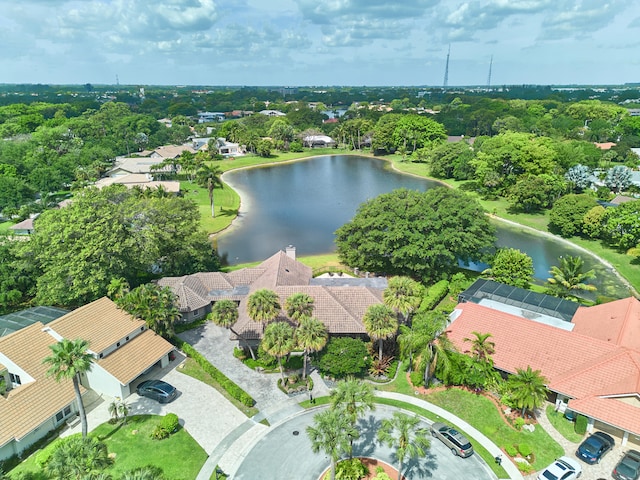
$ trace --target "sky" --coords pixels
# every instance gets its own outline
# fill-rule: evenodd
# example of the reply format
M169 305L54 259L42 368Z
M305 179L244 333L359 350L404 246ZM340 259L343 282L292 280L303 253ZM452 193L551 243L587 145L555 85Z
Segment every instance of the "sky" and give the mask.
M449 48L448 86L487 85L500 85L533 84L543 85L640 83L640 2L636 0L0 0L0 83L88 84L163 85L332 86L443 86Z

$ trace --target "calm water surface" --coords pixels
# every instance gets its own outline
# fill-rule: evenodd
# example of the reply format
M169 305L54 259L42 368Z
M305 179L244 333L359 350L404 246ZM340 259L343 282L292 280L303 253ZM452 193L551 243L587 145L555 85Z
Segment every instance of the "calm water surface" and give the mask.
M241 194L242 200L240 215L230 230L217 237L218 252L226 263L233 264L263 260L290 244L295 245L299 256L335 252L334 235L335 230L352 219L358 206L367 200L401 187L422 191L437 186L436 182L395 172L382 160L351 155L331 155L296 162L228 172L223 179ZM589 267L596 269L598 276L597 282L600 292L619 297L626 296L629 292L622 287L614 274L591 257L565 244L519 229L505 226L497 222L497 245L501 247L513 247L525 252L533 258L536 279L546 280L550 267L557 264L560 255L581 255ZM484 265L474 265L475 269L483 269Z

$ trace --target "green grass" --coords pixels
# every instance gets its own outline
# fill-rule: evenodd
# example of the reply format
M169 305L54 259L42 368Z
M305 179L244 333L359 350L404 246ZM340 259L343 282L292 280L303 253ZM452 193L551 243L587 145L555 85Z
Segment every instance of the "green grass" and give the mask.
M235 399L223 388L205 371L200 366L194 359L187 357L184 363L176 369L179 372L192 377L216 389L220 393L239 410L243 412L248 417L252 417L260 411L254 407L248 407Z
M531 446L535 456L533 467L539 471L564 453L562 447L553 440L543 428L536 426L534 432L517 431L504 420L493 402L483 396L455 388L433 393L420 397L452 413L470 424L502 448L511 445L517 446L521 443L526 443Z
M93 430L90 434L105 442L110 454L115 454L114 464L105 471L117 478L125 471L148 465L152 465L162 468L167 478L178 480L194 480L207 458L207 454L191 436L182 428L165 440L154 440L149 436L162 417L148 415L130 416L126 425L105 423ZM39 474L39 469L36 463L34 454L10 472L9 478L15 478L19 473L28 472Z
M566 439L574 443L579 443L583 440L584 436L575 432L575 423L565 418L563 414L556 411L555 410L553 405L548 405L545 413L550 422L557 431Z
M0 222L0 234L10 233L9 232L9 227L10 227L16 223L12 221L6 221L4 222Z

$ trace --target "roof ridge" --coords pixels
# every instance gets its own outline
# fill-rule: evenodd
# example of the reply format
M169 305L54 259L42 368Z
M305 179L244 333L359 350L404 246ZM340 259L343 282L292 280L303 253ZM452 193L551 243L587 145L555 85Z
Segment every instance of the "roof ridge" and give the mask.
M636 299L633 297L627 297L627 308L626 308L623 320L622 327L619 332L616 342L617 345L621 345L621 341L626 337L626 333L630 325L631 320L630 319L633 308L635 305L634 300Z

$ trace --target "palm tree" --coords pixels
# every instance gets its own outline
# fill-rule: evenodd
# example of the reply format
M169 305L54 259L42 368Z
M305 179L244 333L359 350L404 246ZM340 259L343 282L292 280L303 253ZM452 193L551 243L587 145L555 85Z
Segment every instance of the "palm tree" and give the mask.
M200 186L207 187L209 195L211 210L211 216L215 217L214 206L214 198L213 191L216 186L222 187L223 185L220 177L222 173L221 169L216 165L211 165L203 164L196 172L196 181Z
M306 430L312 444L312 450L315 454L321 451L327 454L331 459L331 480L335 480L335 472L337 462L343 453L348 451L350 438L358 438L358 432L351 424L348 418L337 410L329 409L314 415L314 426L308 426Z
M522 417L527 409L533 411L545 403L548 391L546 386L547 380L542 374L540 370L532 370L530 366L527 366L526 370L516 368L516 374L509 376L508 383L511 397L518 408L521 408Z
M549 293L563 298L570 297L577 298L576 293L580 291L595 291L597 288L593 285L585 283L586 280L592 279L596 276L594 270L584 271L584 260L579 256L563 256L559 258L560 266L552 266L549 273L553 276L546 281L550 284Z
M106 445L95 438L91 437L86 438L72 436L58 441L45 467L45 471L49 478L64 479L79 479L88 476L92 478L109 466L110 462Z
M409 277L403 276L397 276L390 279L387 287L383 293L383 301L385 305L401 313L404 317L404 323L407 323L412 313L419 307L422 300L423 290L422 285Z
M346 380L339 382L336 387L331 393L330 398L332 408L342 412L350 419L352 427L356 428L357 420L364 415L367 411L375 409L374 396L375 398L374 390L372 385L351 377ZM353 437L350 441L349 456L352 457L353 441Z
M140 286L134 289L123 297L116 300L116 304L133 316L137 317L145 321L148 327L164 337L167 338L173 335L173 325L181 316L176 303L176 296L169 287L161 287L156 284L149 283Z
M120 480L165 480L166 478L161 468L157 467L158 466L146 465L148 466L136 468L132 470L125 471L120 478Z
M211 321L215 324L230 330L235 335L245 343L249 349L252 359L256 359L252 346L246 341L242 335L234 331L233 327L236 323L238 319L238 306L233 300L223 300L225 299L215 302L210 313L208 314L207 319Z
M285 381L284 370L282 364L282 358L290 353L294 347L294 330L292 326L285 322L275 322L268 325L265 330L262 342L262 346L265 351L271 355L275 356L277 359L283 382Z
M287 298L285 302L285 309L289 317L298 323L303 318L312 316L314 307L314 298L305 293L295 293Z
M50 365L47 371L47 376L53 377L57 383L65 379L72 379L75 394L82 427L82 434L83 438L87 436L87 420L80 390L80 376L85 373L91 370L94 359L92 355L88 352L88 342L81 339L73 340L64 339L48 347L52 350L52 354L44 359L43 363Z
M267 289L260 289L250 295L247 301L247 313L252 320L266 324L276 319L279 313L281 308L278 295L274 291Z
M398 475L397 479L401 480L403 466L406 460L417 457L421 457L425 455L425 451L431 446L427 434L427 429L418 427L420 421L417 416L412 416L399 412L394 412L392 419L383 419L381 428L378 432L378 442L385 443L390 447L395 448L398 461Z
M491 357L495 352L495 342L488 340L493 336L489 333L482 333L475 331L470 332L475 338L464 338L463 341L471 343L471 353L476 360L483 361L487 361L491 362Z
M396 315L390 308L383 304L374 304L369 307L363 318L363 322L366 330L372 340L379 342L379 352L378 359L382 361L382 354L383 340L391 337L398 331L398 323Z
M302 317L299 327L295 330L295 339L298 346L304 350L303 357L303 379L306 379L307 367L307 358L309 352L316 352L322 350L328 341L328 333L325 325L319 320L315 318L308 318Z

